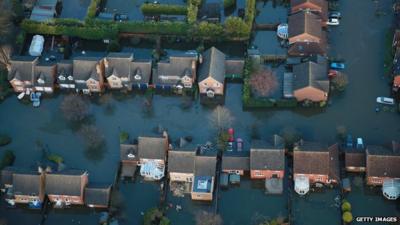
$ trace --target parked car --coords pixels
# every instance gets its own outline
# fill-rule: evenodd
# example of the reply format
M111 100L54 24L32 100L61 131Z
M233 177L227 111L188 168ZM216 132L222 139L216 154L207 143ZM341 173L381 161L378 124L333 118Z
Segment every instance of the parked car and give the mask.
M337 11L333 11L329 13L329 18L335 18L340 19L341 17L341 13Z
M383 97L377 97L376 100L377 103L389 105L394 105L394 100L393 98Z
M332 62L330 65L331 69L343 69L345 68L345 64L341 62Z
M121 21L119 22L124 21L130 20L129 19L128 15L124 14L118 14L120 13L116 14L115 15L115 21Z
M337 18L329 18L327 23L326 24L328 25L335 26L339 25L339 19Z

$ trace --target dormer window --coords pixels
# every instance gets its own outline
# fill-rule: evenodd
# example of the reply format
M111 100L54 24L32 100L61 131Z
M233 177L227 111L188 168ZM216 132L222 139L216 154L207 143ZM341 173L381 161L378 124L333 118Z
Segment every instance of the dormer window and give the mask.
M73 81L74 80L72 76L68 76L68 80Z
M134 77L135 80L141 80L141 76L138 74L137 73Z
M37 80L39 84L44 84L46 82L42 79L40 78Z
M129 158L135 158L136 156L134 154L130 153L126 156Z
M142 78L142 72L140 68L139 67L136 71L136 73L134 77L135 80L141 80Z
M63 76L61 74L58 78L59 80L64 81L67 79Z

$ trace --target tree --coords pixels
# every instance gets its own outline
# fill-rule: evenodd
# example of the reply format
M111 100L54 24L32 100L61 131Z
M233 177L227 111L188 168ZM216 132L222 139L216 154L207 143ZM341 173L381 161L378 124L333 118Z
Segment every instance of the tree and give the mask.
M250 78L249 83L253 91L255 92L259 95L265 97L269 95L275 91L277 89L278 85L277 79L274 73L270 69L266 69L262 68L262 69L257 70L252 74Z
M98 128L92 125L83 125L79 131L79 134L83 137L86 147L86 149L85 154L88 159L95 160L101 160L103 157L105 151L104 144L105 146L105 141L104 136L98 129Z
M210 115L209 120L212 126L213 126L220 132L227 128L231 127L232 124L234 120L234 118L231 113L230 110L225 107L218 105Z
M346 200L344 200L341 207L343 212L350 212L351 210L351 204Z
M239 37L246 37L249 33L250 29L249 27L242 18L238 17L233 17L231 16L226 19L224 24L225 28L225 31L228 36Z
M196 225L222 225L223 221L220 215L204 211L199 211L195 216Z
M332 85L334 89L340 91L344 91L346 87L348 84L348 78L346 74L342 73L339 72L332 80Z
M89 102L84 99L81 96L73 94L65 97L60 107L66 119L70 121L77 122L81 121L87 117L89 115L90 111Z
M342 218L345 223L349 223L352 222L353 218L352 213L350 212L344 212L342 216Z
M292 127L286 127L281 130L280 134L283 138L285 142L285 146L289 148L293 146L295 142L299 141L301 137L301 135L299 131Z

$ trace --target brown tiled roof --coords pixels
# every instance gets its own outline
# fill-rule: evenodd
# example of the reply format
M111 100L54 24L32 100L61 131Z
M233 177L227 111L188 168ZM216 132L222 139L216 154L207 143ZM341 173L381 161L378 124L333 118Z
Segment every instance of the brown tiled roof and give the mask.
M39 196L40 194L43 190L41 190L41 175L37 173L33 172L29 172L25 173L14 173L13 176L13 186L14 194L19 195L28 195Z
M195 152L196 151L169 151L168 154L168 172L185 173L192 173L194 172Z
M241 170L248 171L250 168L250 158L247 156L225 156L225 154L222 158L222 170Z
M250 153L250 170L284 170L285 166L285 155L283 147L276 147L265 141L254 140L252 143Z
M398 151L394 151L390 149L386 148L382 146L367 146L366 155L367 153L367 163L366 161L367 169L366 167L367 172L367 176L385 177L400 178L400 155Z
M301 144L297 144L294 149L293 163L294 165L293 167L294 173L305 174L318 174L329 175L330 169L329 171L330 160L328 146L320 143L308 142L304 142Z
M11 68L11 69L8 74L8 80L11 80L10 81L15 78L22 81L32 81L33 79L35 67L37 65L38 59L37 57L25 56L16 56L18 57L14 57L10 60Z
M359 149L346 149L345 154L345 167L365 167L366 165L365 150Z
M303 11L289 16L288 22L288 26L289 38L290 38L306 33L313 36L318 38L322 38L322 31L321 20L314 14L310 12Z
M291 0L291 6L292 8L305 3L310 3L317 6L317 7L321 7L321 14L317 14L321 16L322 17L320 18L326 20L328 16L328 1L326 0Z
M167 138L163 137L139 137L138 140L138 154L140 159L144 158L147 159L159 159L164 160L166 156L166 154L168 147L168 142Z
M49 195L57 195L78 196L82 196L83 194L81 191L82 180L83 176L88 176L86 171L80 170L70 170L61 172L54 173L50 173L46 174L45 181L45 193Z
M195 159L195 176L215 176L216 170L216 165L217 161L215 156L196 156Z
M324 43L326 42L319 42L321 43L313 42L297 42L292 44L291 44L288 49L288 54L291 56L301 56L314 55L318 54L321 55L325 55L326 53L326 46Z
M340 180L339 160L339 151L338 144L334 144L328 148L329 154L329 177L330 179L334 179L338 181Z

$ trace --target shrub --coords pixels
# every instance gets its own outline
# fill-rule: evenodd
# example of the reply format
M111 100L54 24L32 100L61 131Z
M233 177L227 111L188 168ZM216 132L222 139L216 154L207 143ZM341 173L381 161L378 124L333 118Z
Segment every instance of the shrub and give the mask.
M332 80L332 85L334 89L340 91L344 91L346 87L348 84L348 79L346 74L342 73L338 73Z
M345 212L350 212L351 210L351 204L347 201L346 200L344 201L343 202L341 206L342 211Z
M84 120L90 113L90 107L89 102L82 98L81 96L72 94L65 97L61 104L60 108L64 115L66 119L70 121L77 122Z
M348 223L352 222L353 218L352 213L350 212L344 212L342 216L342 221L343 219L344 223Z
M64 160L62 156L52 153L53 154L48 154L47 157L48 160L55 163L59 164L63 163Z
M236 5L236 0L225 0L223 1L224 7L224 8L228 8L232 7Z
M120 140L120 143L125 143L129 138L129 134L127 132L123 131L120 132L120 138L119 136Z
M10 150L7 150L5 151L0 163L0 170L8 166L10 166L14 163L15 157L14 152Z
M159 14L168 15L187 15L187 11L188 11L186 6L176 5L158 4L148 3L146 4L142 4L141 9L141 10L143 14L154 15L161 15Z
M192 31L192 35L196 37L205 37L209 38L214 39L222 38L224 30L222 25L219 24L209 23L205 21L202 22L194 26L194 31Z
M246 1L245 16L245 21L247 25L251 28L255 17L256 7L256 0L248 0Z
M102 0L91 0L90 6L89 4L87 11L86 18L87 19L95 18L98 10L98 8L100 5Z
M225 32L227 35L228 36L239 37L239 38L243 37L247 37L250 35L250 31L251 27L247 24L246 24L244 20L239 17L231 17L231 16L226 19L224 24Z
M5 134L1 135L0 136L0 146L4 146L10 144L12 140L12 138L7 135L3 135Z
M193 4L189 4L187 11L188 11L187 14L187 19L189 24L195 23L197 20L198 8L199 7Z

